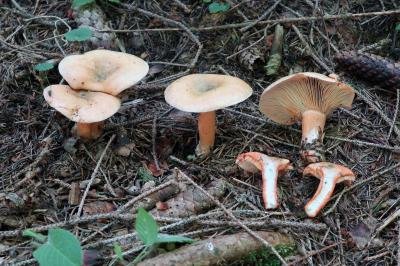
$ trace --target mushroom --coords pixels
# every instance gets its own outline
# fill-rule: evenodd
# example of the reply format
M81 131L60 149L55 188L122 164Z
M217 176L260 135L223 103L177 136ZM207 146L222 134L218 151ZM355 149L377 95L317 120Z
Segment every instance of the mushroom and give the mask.
M348 85L338 81L337 79L320 74L309 72L295 74L279 79L267 87L262 94L259 105L260 111L275 122L286 125L290 125L298 121L302 121L302 149L301 154L305 161L311 163L323 160L322 144L323 136L323 132L327 116L335 109L339 107L350 108L355 94L353 89Z
M277 182L278 176L284 173L289 170L293 169L291 165L289 160L275 157L268 156L264 154L257 152L247 152L239 155L236 160L236 164L246 171L253 173L262 172L262 192L265 209L273 209L278 208L279 205L277 191Z
M210 152L214 144L216 128L216 115L215 111L241 102L248 98L252 93L252 88L241 79L232 76L213 74L192 74L183 77L175 81L167 87L164 94L166 102L172 106L182 111L200 113L198 120L199 142L195 151L197 156L205 156Z
M349 186L355 179L355 175L351 170L346 167L339 165L327 162L321 162L317 163L310 164L303 170L303 176L310 175L314 176L320 179L320 182L316 192L310 201L305 205L305 211L309 217L315 217L319 212L327 203L329 201L332 194L337 183L344 182Z
M140 58L133 55L124 53L107 50L93 50L80 55L70 55L61 60L58 66L59 72L72 88L76 90L81 90L98 91L110 94L115 96L124 90L132 86L145 77L149 69L148 64Z
M44 89L43 95L48 104L69 119L77 123L76 126L76 134L83 139L93 139L98 138L101 134L103 126L103 121L117 112L121 104L119 99L117 97L104 93L100 92L82 91L84 90L76 91L66 85L51 85Z

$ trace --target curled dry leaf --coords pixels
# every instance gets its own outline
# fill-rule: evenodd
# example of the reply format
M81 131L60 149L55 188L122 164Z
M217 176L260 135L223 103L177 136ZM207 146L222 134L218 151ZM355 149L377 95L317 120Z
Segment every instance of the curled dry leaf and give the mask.
M84 205L83 210L84 214L89 215L104 213L109 213L115 210L117 210L116 209L115 205L109 202L105 201L94 201L96 202L91 202Z

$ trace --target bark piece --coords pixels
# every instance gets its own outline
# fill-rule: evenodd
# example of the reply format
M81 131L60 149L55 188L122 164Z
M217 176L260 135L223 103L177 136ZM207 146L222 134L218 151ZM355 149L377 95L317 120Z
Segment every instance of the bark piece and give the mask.
M78 205L80 202L80 186L79 182L73 182L71 185L70 192L69 190L68 203L71 205Z
M139 263L138 266L145 266L158 265L156 266L171 265L190 266L194 265L198 266L205 265L214 265L227 264L227 262L241 259L250 253L264 248L263 244L247 233L237 233L237 234L221 236L211 239L203 240L181 248L172 252L166 253ZM267 241L273 246L282 245L293 245L294 243L293 239L286 235L276 232L255 231L255 233Z
M196 188L192 186L188 186L186 191L181 192L175 197L165 202L166 209L160 210L155 209L151 211L152 216L156 216L181 217L186 217L195 214L203 212L209 209L216 204L206 195ZM226 186L225 181L221 180L215 180L210 183L207 190L213 197L217 198L221 198L225 194Z

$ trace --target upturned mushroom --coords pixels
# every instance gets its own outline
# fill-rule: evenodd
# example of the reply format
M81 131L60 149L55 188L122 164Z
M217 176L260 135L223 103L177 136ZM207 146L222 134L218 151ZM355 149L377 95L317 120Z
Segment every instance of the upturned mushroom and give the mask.
M197 156L206 156L210 152L214 145L216 128L216 110L224 108L241 102L248 98L252 93L252 89L247 83L240 79L232 76L213 74L192 74L183 77L175 81L167 87L164 94L166 102L172 106L182 111L189 112L199 113L198 123L199 141L195 152Z
M350 185L355 179L355 174L351 170L346 167L339 165L327 162L321 162L317 163L310 164L303 170L303 176L309 175L319 178L320 182L316 192L309 202L305 205L305 211L309 217L315 217L320 211L327 203L329 201L332 194L337 183L345 182L345 184Z
M295 74L279 79L267 87L262 94L260 99L259 108L262 113L275 122L286 125L291 125L298 121L302 122L302 147L301 154L305 161L309 163L321 161L324 157L323 150L323 131L327 117L338 107L351 108L352 103L355 95L353 88L333 78L321 74L309 72Z
M51 85L44 89L43 95L48 104L72 121L76 122L76 126L75 129L78 136L84 139L93 139L97 138L101 135L103 127L103 121L117 112L120 107L120 100L116 97L102 92L80 91L73 90L73 89L66 85Z
M283 174L287 171L293 169L291 165L289 160L275 157L268 156L264 154L257 152L247 152L239 155L236 160L236 164L246 171L253 173L262 172L262 193L264 204L265 209L274 209L279 207L278 195L277 190L277 180L279 176Z
M70 55L62 59L58 66L59 71L62 76L73 89L78 90L98 91L110 94L116 96L124 90L132 86L141 80L148 73L149 67L145 61L138 57L130 54L107 50L93 50L80 55Z

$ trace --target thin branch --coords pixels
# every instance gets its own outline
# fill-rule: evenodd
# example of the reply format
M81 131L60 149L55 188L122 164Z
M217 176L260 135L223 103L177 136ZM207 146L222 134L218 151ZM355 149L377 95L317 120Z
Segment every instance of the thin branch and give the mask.
M91 186L95 178L100 167L102 161L105 155L107 150L114 139L116 135L112 135L109 140L100 157L97 163L89 181L87 185L77 211L76 217L79 217L81 214L83 208L84 202L87 196Z

